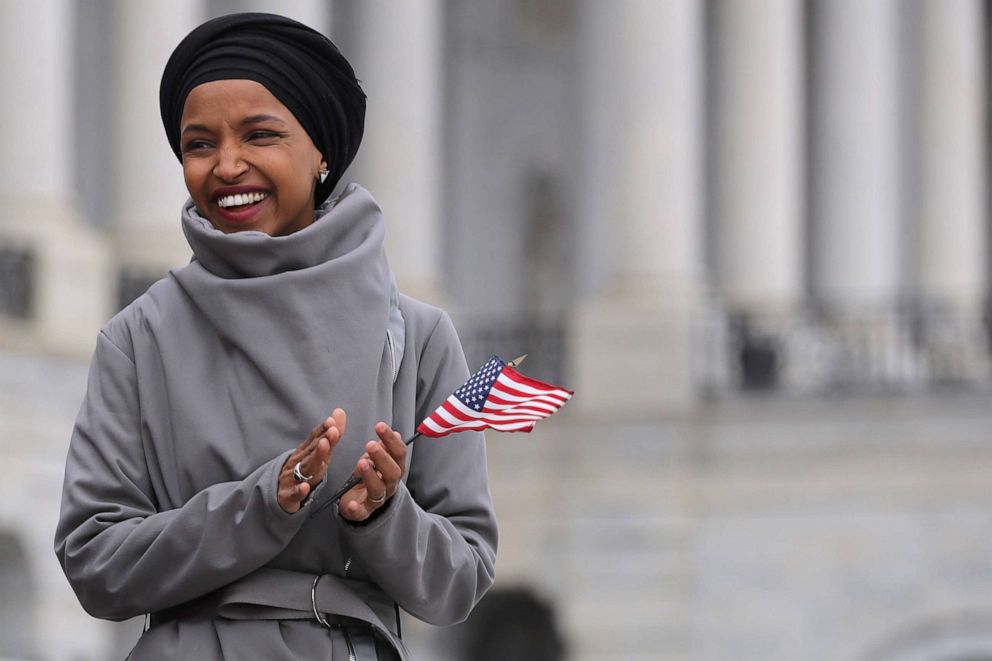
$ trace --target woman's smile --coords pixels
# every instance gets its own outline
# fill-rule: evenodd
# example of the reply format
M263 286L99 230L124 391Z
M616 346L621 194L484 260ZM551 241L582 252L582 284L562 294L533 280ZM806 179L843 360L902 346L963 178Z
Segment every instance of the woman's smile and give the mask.
M255 191L253 192L224 193L221 197L220 193L216 200L218 206L225 209L230 209L233 207L248 206L256 204L268 197L267 193Z
M181 141L184 177L198 212L225 233L247 230L261 231L274 236L289 234L313 223L314 193L318 174L324 163L312 140L290 111L263 86L255 81L234 79L209 82L195 87L186 98L181 124Z
M265 206L270 198L268 192L254 186L234 186L217 189L212 196L214 211L226 226L234 227L241 226L247 229L265 210Z

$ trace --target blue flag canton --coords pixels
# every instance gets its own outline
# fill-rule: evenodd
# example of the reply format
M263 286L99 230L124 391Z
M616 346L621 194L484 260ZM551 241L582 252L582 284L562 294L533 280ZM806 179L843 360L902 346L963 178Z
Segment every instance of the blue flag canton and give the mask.
M486 400L493 385L505 366L505 361L494 355L459 388L454 392L454 396L467 407L477 412L481 412Z

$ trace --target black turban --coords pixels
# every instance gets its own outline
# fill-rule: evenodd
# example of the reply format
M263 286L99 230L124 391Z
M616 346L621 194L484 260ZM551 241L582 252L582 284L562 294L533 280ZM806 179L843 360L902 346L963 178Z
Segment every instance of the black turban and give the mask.
M324 183L318 183L315 194L315 207L325 201L356 154L363 135L366 100L350 64L330 40L318 32L292 19L267 13L240 13L215 18L197 27L179 43L165 67L160 87L160 109L167 137L175 154L181 160L180 123L186 97L194 87L207 82L230 79L248 79L262 84L293 113L327 163L329 175Z

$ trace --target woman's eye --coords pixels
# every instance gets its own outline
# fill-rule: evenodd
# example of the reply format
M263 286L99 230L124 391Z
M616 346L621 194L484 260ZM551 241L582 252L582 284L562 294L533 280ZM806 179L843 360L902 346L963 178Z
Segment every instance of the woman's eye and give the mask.
M255 130L248 135L248 139L253 141L260 140L266 140L273 139L280 136L276 132L265 130Z
M205 149L209 147L209 143L203 140L192 140L185 144L182 150L184 153L189 152Z

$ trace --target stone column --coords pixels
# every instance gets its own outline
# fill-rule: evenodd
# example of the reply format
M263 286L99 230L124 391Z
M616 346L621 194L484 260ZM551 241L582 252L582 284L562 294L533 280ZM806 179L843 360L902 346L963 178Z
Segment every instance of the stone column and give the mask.
M919 101L919 129L921 169L919 179L920 209L917 263L919 288L924 298L957 307L975 309L981 304L985 291L987 245L986 241L987 139L985 116L987 102L984 65L986 42L983 26L984 16L982 3L977 0L943 0L921 3L921 51Z
M440 0L398 0L393 3L377 0L356 5L353 28L357 34L353 63L369 99L364 138L356 166L355 180L370 191L382 207L387 223L386 241L391 264L402 290L414 296L437 303L444 299L440 268L442 236L441 227L441 180L440 125L442 109L441 56L443 45Z
M136 3L129 0L114 0L116 52L114 63L114 100L108 107L114 114L113 182L115 195L113 210L113 230L121 267L127 272L150 281L162 277L169 268L182 265L189 260L190 251L181 230L180 208L189 195L184 184L181 165L169 147L160 118L158 90L162 72L169 56L179 41L203 19L200 0L179 0L167 3Z
M805 201L803 130L804 62L802 36L802 5L792 0L758 0L751 2L717 2L712 6L713 80L710 90L713 184L712 204L716 228L716 270L719 292L729 309L757 313L789 311L802 299L804 284L803 272Z
M709 46L711 81L707 98L710 142L711 203L714 273L717 289L716 310L729 333L733 328L734 336L707 341L706 355L713 358L713 368L735 378L744 389L773 389L783 378L789 380L791 362L783 364L781 358L790 352L786 346L793 333L804 293L805 217L804 80L803 5L792 0L753 0L749 2L717 2L711 4Z
M916 248L916 287L924 305L926 337L923 344L931 374L935 379L988 378L988 352L982 312L987 286L987 168L988 136L986 123L985 18L983 4L977 0L946 0L920 3L919 125L919 223Z
M833 0L807 5L813 19L811 144L811 258L814 295L826 313L821 322L822 340L830 357L823 377L828 384L905 387L919 378L920 364L913 345L912 329L897 305L905 291L904 265L908 260L908 205L904 203L907 189L903 184L912 157L906 119L912 101L905 93L905 40L904 5L897 0Z
M109 314L107 254L99 235L82 223L75 206L70 173L75 154L69 127L72 84L71 61L73 5L65 0L11 0L0 3L0 90L0 143L0 247L3 251L4 277L0 287L23 287L25 307L19 310L0 309L0 336L6 346L42 349L72 356L86 356L92 351L94 337ZM6 309L10 290L4 291Z
M833 0L809 5L813 15L813 79L811 127L812 266L814 291L820 300L831 305L887 306L893 303L900 285L900 119L904 114L899 93L899 0Z
M703 55L703 20L701 4L690 0L623 0L604 8L589 2L582 7L588 53L586 86L589 135L607 135L617 149L608 155L614 167L602 184L617 193L592 204L604 214L599 221L615 235L614 266L604 289L580 307L571 329L573 333L571 366L577 393L575 408L599 416L621 415L650 416L659 412L685 410L694 400L691 323L699 296L701 203L701 71ZM616 33L602 43L595 38L596 30ZM609 76L618 77L614 95L610 93ZM593 162L605 156L597 151L586 157ZM606 52L600 52L601 44L613 44ZM596 62L612 62L608 71ZM597 97L600 89L609 97Z
M328 0L294 0L290 3L283 0L237 0L237 3L225 2L224 5L237 5L231 7L231 11L254 12L264 12L282 15L301 22L325 34L329 34L329 29L332 11L332 2Z

